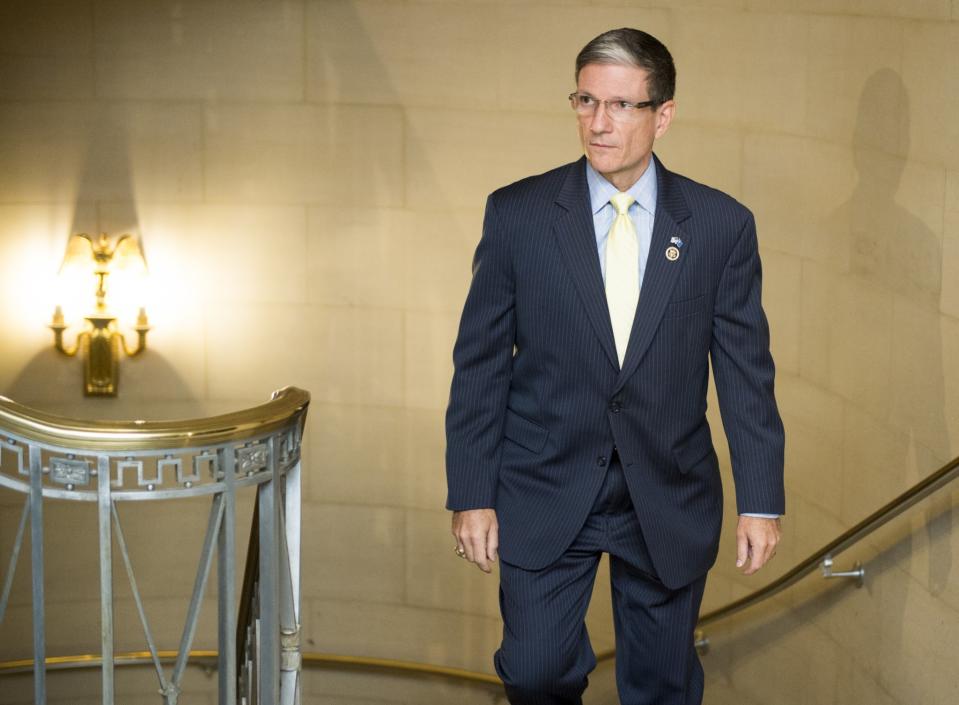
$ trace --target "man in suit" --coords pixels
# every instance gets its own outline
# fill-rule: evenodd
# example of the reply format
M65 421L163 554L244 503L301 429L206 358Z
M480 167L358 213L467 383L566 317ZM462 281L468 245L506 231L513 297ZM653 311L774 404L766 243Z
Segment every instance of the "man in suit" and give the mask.
M499 557L503 641L493 660L513 705L579 704L595 659L583 621L601 553L609 553L617 650L617 684L622 705L690 705L702 701L703 673L692 642L707 572L717 556L723 505L718 464L705 414L710 359L732 460L738 511L737 566L752 575L775 553L783 511L783 429L773 393L774 370L760 297L761 275L753 216L733 198L669 171L652 153L654 141L666 133L674 114L675 69L668 49L652 36L631 28L602 33L576 57L576 91L568 97L576 114L585 158L498 190L490 195L454 353L455 368L447 417L448 504L457 553L487 572Z

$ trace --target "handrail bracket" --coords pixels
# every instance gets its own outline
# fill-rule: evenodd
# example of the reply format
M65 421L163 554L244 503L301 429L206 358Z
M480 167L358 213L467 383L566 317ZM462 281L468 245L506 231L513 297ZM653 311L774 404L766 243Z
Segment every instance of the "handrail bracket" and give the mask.
M833 571L833 559L831 555L826 555L821 564L823 577L827 579L836 578L848 578L856 580L858 589L864 586L865 570L861 563L857 561L853 566L853 570L847 571Z

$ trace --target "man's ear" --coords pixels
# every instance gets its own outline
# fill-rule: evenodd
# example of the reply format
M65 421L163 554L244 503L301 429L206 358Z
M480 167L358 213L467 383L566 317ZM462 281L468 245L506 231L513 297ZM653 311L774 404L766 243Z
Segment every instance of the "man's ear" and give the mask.
M663 136L667 131L670 125L674 115L676 106L674 100L670 99L658 107L656 113L656 127L655 136L657 139Z

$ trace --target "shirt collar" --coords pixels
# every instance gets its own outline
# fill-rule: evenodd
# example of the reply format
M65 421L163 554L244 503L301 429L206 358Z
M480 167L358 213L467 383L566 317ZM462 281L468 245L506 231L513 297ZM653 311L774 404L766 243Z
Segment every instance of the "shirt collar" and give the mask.
M657 184L655 160L651 157L647 168L637 182L630 187L627 191L634 199L638 205L652 215L655 215L655 207L657 196ZM618 189L597 172L587 160L586 165L586 174L591 204L591 210L594 215L600 211L610 200L612 196L618 193Z

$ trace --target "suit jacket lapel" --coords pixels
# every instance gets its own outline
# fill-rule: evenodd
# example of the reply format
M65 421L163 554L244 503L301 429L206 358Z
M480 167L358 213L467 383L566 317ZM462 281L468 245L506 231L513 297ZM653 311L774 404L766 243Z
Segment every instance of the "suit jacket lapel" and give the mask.
M650 248L639 299L623 366L617 379L614 393L619 391L631 374L635 372L657 329L675 284L687 258L691 238L688 232L681 230L678 224L689 217L690 213L673 175L655 157L657 172L657 202ZM665 253L673 236L682 238L683 243L678 260L671 261L666 258Z
M595 234L586 179L585 157L570 166L566 179L555 201L564 210L555 222L553 231L561 252L565 259L573 282L583 303L588 318L611 364L618 368L618 363L597 250Z

